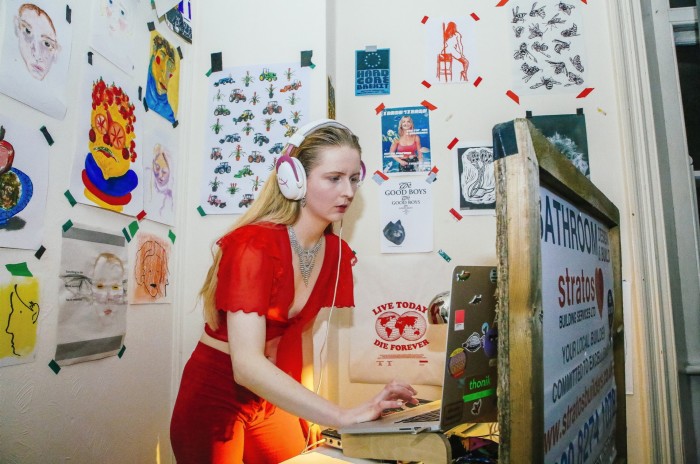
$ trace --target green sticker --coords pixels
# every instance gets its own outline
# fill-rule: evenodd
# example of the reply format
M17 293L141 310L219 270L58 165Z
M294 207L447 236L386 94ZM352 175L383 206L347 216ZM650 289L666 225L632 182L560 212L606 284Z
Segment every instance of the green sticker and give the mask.
M26 262L21 262L23 263L9 264L5 265L7 269L11 274L12 276L31 277L33 276L29 270Z

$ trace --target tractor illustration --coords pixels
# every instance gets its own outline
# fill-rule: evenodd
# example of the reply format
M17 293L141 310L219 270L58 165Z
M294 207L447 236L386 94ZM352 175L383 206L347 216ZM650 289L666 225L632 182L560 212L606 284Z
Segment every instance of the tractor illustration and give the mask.
M244 194L242 198L239 203L239 208L245 206L246 208L251 204L253 203L254 199L252 194Z
M210 157L212 160L216 160L224 158L223 157L221 152L221 148L217 147L213 147L211 153Z
M267 68L266 67L260 75L258 80L262 81L266 80L269 82L276 81L277 77L276 73L272 72Z
M230 115L230 110L223 105L217 105L217 106L214 111L214 115L217 116L222 115L226 116Z
M285 86L279 91L281 92L285 92L290 91L297 90L302 86L301 82L297 80L292 83Z
M235 178L241 178L247 176L251 176L253 175L253 171L251 169L247 164L234 175Z
M233 119L234 123L243 122L248 121L254 119L254 115L252 111L248 109L247 109L243 111L240 116L236 118L235 116Z
M226 203L219 199L217 195L210 194L207 201L210 205L217 207L222 208L226 207Z
M231 76L227 76L229 77L222 78L218 80L214 83L214 86L218 87L220 85L230 84L235 82Z
M220 138L219 143L223 143L230 142L228 143L240 142L241 138L240 134L236 133L232 133L234 134L228 134L224 136L225 137L221 139Z
M229 96L229 101L235 103L237 103L241 101L245 102L247 97L243 94L241 89L237 88L232 90Z
M214 169L214 173L219 174L230 173L231 171L231 167L228 162L223 162L223 161Z
M268 143L269 143L269 138L261 133L257 132L259 133L255 133L253 142L261 146Z
M248 162L253 163L260 163L265 162L265 158L261 153L260 151L252 151L252 152L248 157Z
M283 144L278 142L279 143L276 143L267 151L271 154L280 154L284 148L284 146Z
M282 112L282 108L278 103L277 101L270 101L267 106L267 107L263 109L263 114L269 114L271 115L275 113L280 113Z

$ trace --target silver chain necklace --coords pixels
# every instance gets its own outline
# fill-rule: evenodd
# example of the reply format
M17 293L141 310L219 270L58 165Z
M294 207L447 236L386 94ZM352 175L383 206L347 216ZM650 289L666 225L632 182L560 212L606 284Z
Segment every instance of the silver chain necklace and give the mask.
M287 228L290 241L292 248L299 258L300 271L305 285L308 286L309 278L314 266L316 256L323 243L324 237L322 236L314 246L308 249L303 249L297 239L296 235L292 226L288 225Z

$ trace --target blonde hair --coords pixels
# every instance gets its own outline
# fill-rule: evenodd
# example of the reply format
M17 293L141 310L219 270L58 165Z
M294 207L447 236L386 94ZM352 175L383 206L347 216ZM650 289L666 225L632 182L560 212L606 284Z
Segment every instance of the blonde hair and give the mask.
M250 207L228 231L223 235L227 235L238 228L251 224L265 222L288 225L296 224L301 208L299 201L289 200L282 195L277 180L276 172L273 171L261 190L260 194ZM298 158L303 166L307 176L320 161L320 154L324 149L332 147L350 147L361 153L361 149L358 138L348 129L339 128L334 126L318 128L305 136L302 143L293 151L292 156ZM218 271L222 253L217 241L212 247L213 262L198 295L202 300L205 321L213 331L219 328L219 315L215 300L216 289L218 282ZM329 225L327 231L329 233L333 225Z
M411 128L409 131L408 135L411 135L415 128L415 125L413 120L411 116L405 115L404 114L399 121L398 126L398 130L399 136L403 136L405 132L402 124L404 120L407 120L411 122Z

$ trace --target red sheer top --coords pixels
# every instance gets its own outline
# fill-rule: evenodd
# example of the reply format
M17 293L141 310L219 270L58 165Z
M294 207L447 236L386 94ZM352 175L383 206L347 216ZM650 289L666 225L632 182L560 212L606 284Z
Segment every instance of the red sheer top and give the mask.
M240 227L218 241L222 254L218 272L218 281L215 296L216 306L219 310L219 328L215 331L205 324L205 332L221 341L228 341L226 311L243 311L247 313L256 313L266 317L266 341L281 337L277 350L277 366L299 381L302 367L301 344L301 333L316 316L322 307L330 307L333 303L333 295L338 267L339 251L342 246L340 261L340 274L335 302L336 307L354 307L352 265L353 252L346 243L333 233L326 234L324 258L318 279L306 303L300 312L290 319L288 313L294 298L294 279L291 247L286 226L268 223L261 223Z

